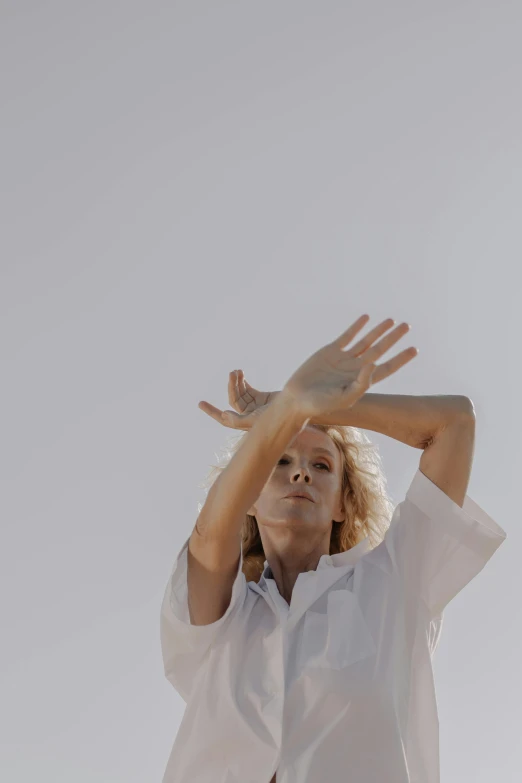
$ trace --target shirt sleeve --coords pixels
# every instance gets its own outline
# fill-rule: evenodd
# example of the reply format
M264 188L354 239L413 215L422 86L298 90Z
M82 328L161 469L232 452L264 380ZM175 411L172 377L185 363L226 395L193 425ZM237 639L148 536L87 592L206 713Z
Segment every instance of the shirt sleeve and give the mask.
M242 605L248 589L245 577L242 571L243 557L243 549L241 544L240 559L232 590L231 601L224 615L218 621L205 625L191 625L188 606L187 559L189 536L179 552L167 584L161 607L160 620L160 633L162 654L165 676L185 701L187 701L196 678L201 671L212 645L228 626Z
M447 605L484 567L507 536L506 532L474 501L467 495L462 508L418 469L408 490L404 501L397 506L384 540L395 569L399 571L407 589L415 592L426 604L432 617L438 617Z

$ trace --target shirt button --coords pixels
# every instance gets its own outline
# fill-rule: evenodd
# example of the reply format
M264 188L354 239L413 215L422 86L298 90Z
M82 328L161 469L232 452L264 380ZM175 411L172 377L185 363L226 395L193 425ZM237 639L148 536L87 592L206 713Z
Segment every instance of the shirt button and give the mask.
M333 561L331 556L328 555L325 559L325 563L329 565L332 565Z

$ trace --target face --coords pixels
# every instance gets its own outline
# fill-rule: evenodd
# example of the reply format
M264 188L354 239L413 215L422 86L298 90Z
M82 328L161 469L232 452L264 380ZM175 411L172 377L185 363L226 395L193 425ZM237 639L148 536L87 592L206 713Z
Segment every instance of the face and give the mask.
M332 520L341 522L345 518L342 503L341 489L342 467L342 458L336 446L328 435L308 425L304 430L297 435L281 456L256 502L248 512L255 515L259 526L268 532L268 528L294 528L302 533L304 525L310 531L323 536L331 531ZM302 490L310 494L313 500L288 498L289 493Z

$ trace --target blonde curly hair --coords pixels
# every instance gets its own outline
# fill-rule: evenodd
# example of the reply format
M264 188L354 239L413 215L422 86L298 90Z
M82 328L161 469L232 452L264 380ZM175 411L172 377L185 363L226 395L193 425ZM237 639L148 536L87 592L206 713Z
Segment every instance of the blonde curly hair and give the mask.
M308 424L330 437L340 453L342 468L342 489L343 505L346 513L344 522L333 521L330 543L330 555L349 550L367 536L371 550L381 543L389 526L394 508L386 489L387 481L382 468L382 463L378 448L359 430L351 426ZM254 515L246 514L241 533L242 537L243 561L242 569L247 581L259 581L266 559L257 521ZM218 465L213 465L205 480L199 485L207 495L210 488L238 450L249 431L241 431L241 435L230 438L218 457ZM201 502L198 506L198 514L203 509Z

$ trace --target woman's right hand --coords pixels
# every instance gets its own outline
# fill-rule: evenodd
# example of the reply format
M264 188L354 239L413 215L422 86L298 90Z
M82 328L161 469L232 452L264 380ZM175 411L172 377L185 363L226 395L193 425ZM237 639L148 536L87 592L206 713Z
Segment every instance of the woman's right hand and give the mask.
M259 416L280 392L262 392L251 386L245 379L242 370L236 370L229 373L228 392L229 403L235 410L222 410L205 401L200 401L198 407L221 424L234 429L249 430Z

